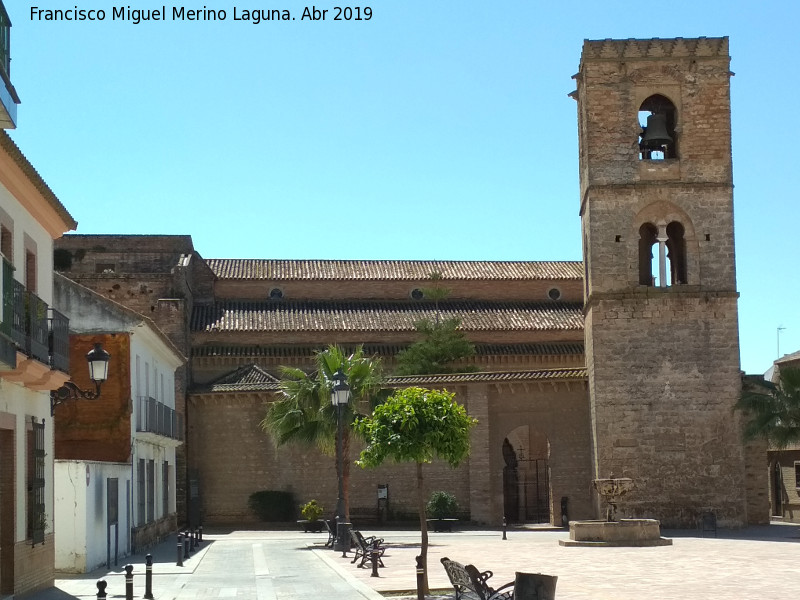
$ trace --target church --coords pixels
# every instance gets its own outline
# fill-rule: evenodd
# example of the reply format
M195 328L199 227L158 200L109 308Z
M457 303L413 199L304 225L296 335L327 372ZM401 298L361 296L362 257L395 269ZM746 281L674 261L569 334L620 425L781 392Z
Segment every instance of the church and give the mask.
M255 519L248 506L249 495L260 490L289 491L299 505L315 498L331 515L337 497L334 459L306 446L275 446L260 427L268 403L277 396L280 365L311 368L314 353L332 343L380 357L391 374L395 354L419 338L413 323L436 313L461 319L461 329L476 348L473 373L388 378L393 388L414 385L449 389L479 423L471 432L471 456L457 470L436 462L426 467L430 491L444 490L456 495L464 518L496 527L504 521L561 524L569 520L602 516L603 507L591 488L593 479L613 476L633 478L636 488L620 505L621 516L656 518L666 527L696 527L703 512L714 510L721 527L763 523L769 519L766 446L742 444L740 416L731 411L741 391L735 267L728 38L585 40L572 96L577 104L583 260L558 262L220 259L203 259L188 235L67 235L56 242L55 267L66 277L151 318L190 361L176 376L176 409L185 415L186 444L178 450L178 506L193 522L241 524ZM350 504L353 523L414 517L414 469L408 464L371 470L351 469ZM435 272L450 295L436 304L424 294Z

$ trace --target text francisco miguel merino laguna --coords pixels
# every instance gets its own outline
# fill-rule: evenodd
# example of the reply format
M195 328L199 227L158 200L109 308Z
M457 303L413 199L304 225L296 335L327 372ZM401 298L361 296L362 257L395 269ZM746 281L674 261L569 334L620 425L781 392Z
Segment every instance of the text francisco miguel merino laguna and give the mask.
M228 17L228 12L223 9L190 9L180 6L171 6L168 12L165 5L158 9L136 9L129 6L112 7L108 10L100 9L86 9L77 7L65 9L42 9L31 5L30 21L105 21L109 16L112 21L127 21L133 24L138 24L145 21L225 21ZM246 21L256 24L263 21L280 20L295 20L288 9L241 9L233 6L232 15L234 21ZM373 15L370 7L344 8L348 13L345 20L369 20ZM328 10L323 10L313 7L304 7L300 20L326 20ZM336 7L336 11L342 14L342 8Z

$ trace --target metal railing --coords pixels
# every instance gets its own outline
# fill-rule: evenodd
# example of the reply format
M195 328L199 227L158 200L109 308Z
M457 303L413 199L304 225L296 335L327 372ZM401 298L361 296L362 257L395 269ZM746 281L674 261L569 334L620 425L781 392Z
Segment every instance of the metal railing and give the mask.
M183 417L173 409L151 397L141 396L137 398L136 423L136 431L141 432L147 432L178 440L183 440Z
M55 310L48 307L47 303L33 293L27 290L23 284L7 275L7 271L12 267L3 259L3 293L2 332L12 340L20 352L65 373L69 373L69 321L67 317Z
M61 313L52 308L49 310L50 316L49 348L52 368L61 371L65 373L69 373L69 319Z

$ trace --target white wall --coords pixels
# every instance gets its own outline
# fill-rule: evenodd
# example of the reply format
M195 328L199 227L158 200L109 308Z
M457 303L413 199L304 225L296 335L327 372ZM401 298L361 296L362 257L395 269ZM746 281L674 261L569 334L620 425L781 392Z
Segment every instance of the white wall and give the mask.
M15 383L0 379L0 413L7 413L15 416L15 444L16 448L15 483L16 496L15 503L17 508L15 516L15 541L20 542L25 540L27 536L27 443L27 429L32 417L36 417L37 422L45 421L45 510L47 518L46 534L53 531L53 459L54 453L53 422L50 416L49 392L34 391ZM1 460L7 460L4 456Z
M114 563L114 536L118 535L117 545L119 561L130 552L130 527L128 490L131 479L131 468L129 464L88 461L73 461L59 460L55 462L56 500L55 525L56 529L55 548L55 568L60 571L79 573L91 571L107 563L107 546L110 540L111 567ZM108 528L107 499L107 478L118 478L118 528Z
M37 276L36 295L49 304L52 304L53 241L46 229L33 218L4 186L0 185L0 222L5 222L7 217L13 221L13 262L15 269L15 280L25 283L25 243L24 239L26 234L35 242L37 257Z

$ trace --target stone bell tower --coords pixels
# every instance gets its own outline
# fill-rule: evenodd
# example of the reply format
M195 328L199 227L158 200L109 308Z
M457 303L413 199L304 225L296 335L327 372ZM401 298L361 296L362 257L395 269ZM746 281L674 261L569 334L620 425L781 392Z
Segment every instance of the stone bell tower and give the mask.
M660 519L665 527L695 527L702 511L713 509L722 525L737 526L746 523L745 460L738 415L731 412L741 389L734 248L729 67L728 38L584 41L574 98L578 101L581 206L585 283L585 342L591 404L594 477L632 477L638 486L620 505L623 516Z

